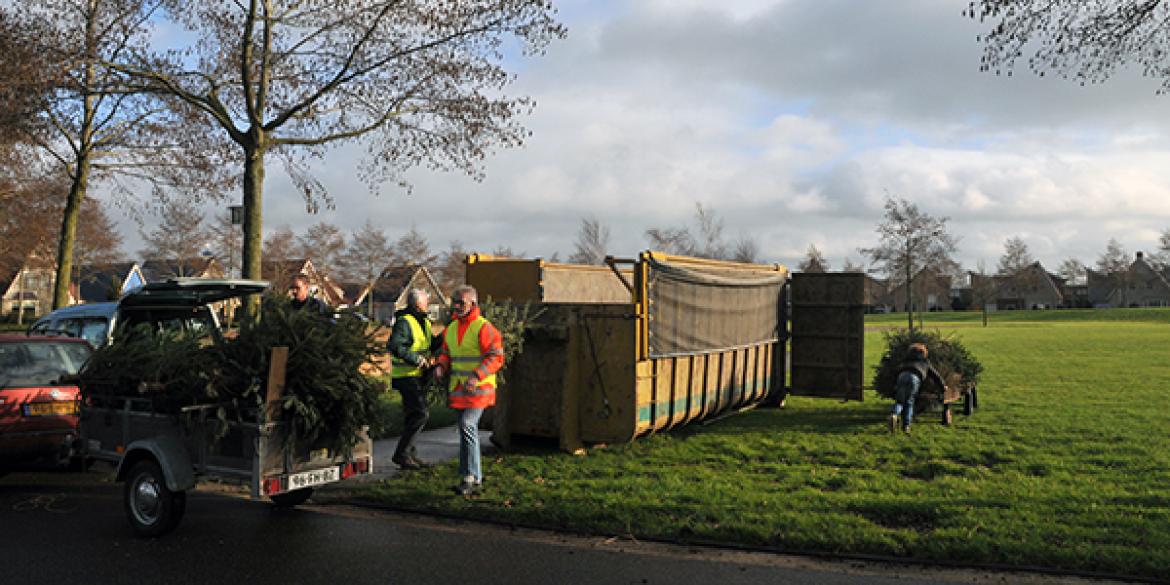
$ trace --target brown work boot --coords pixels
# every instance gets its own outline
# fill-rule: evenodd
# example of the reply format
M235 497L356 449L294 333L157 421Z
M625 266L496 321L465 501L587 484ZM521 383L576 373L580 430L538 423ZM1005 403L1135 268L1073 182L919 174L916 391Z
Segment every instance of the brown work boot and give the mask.
M401 470L417 470L429 467L432 465L416 458L412 457L400 457L396 456L391 459Z

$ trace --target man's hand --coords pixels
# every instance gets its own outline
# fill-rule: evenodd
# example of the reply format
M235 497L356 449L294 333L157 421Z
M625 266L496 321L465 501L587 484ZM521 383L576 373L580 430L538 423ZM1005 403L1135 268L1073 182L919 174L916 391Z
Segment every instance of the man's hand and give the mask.
M461 390L466 393L473 393L477 389L479 379L473 375L463 382Z

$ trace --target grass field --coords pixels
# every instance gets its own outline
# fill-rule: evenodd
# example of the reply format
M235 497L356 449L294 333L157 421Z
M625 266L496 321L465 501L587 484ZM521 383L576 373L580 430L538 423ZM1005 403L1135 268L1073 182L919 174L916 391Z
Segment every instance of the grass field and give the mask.
M1170 563L1170 310L1137 310L995 313L985 329L978 314L928 314L926 327L956 334L985 366L978 412L944 428L933 413L922 414L911 436L891 435L883 424L890 404L870 392L861 403L792 398L784 410L754 410L707 427L694 426L621 445L595 449L577 457L534 446L485 461L486 493L471 500L450 495L456 474L453 463L367 487L355 495L404 508L611 535L723 542L797 550L879 554L915 558L1041 566L1165 578ZM882 329L904 323L905 315L883 315L867 320L866 351L867 373L880 356Z

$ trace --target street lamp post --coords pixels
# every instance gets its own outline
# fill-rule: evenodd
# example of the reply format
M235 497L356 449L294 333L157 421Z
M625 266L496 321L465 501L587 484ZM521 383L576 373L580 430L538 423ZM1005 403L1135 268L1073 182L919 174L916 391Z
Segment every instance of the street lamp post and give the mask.
M234 226L241 225L243 220L243 205L233 205L229 206L231 227L229 227L228 243L229 245L229 276L234 277Z

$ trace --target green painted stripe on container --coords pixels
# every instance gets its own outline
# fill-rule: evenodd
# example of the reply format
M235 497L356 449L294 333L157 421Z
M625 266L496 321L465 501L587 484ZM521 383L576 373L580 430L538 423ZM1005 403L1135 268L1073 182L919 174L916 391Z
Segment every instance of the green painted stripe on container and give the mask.
M753 386L749 385L748 387L740 386L730 386L721 390L722 400L723 403L728 403L733 396L746 394L746 389ZM642 423L650 424L651 420L650 416L651 408L650 404L639 406L637 422ZM675 400L673 405L675 412L682 412L686 405L687 399L684 397ZM715 404L716 401L713 396L707 403L707 407ZM767 387L773 387L774 378L769 377ZM665 420L669 416L665 414L659 414L658 420ZM670 402L660 402L659 405L664 406Z

